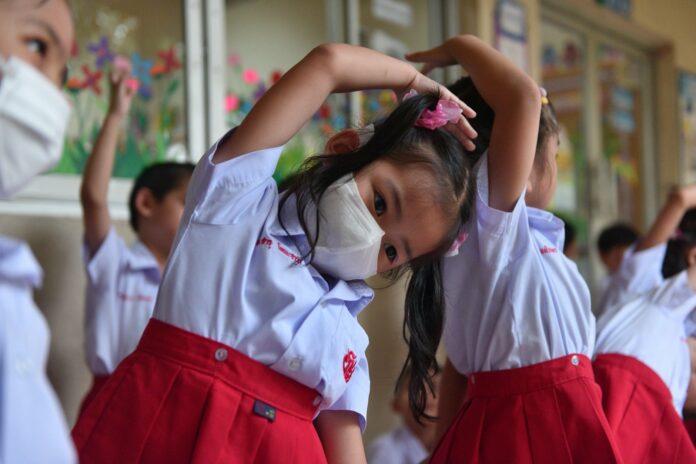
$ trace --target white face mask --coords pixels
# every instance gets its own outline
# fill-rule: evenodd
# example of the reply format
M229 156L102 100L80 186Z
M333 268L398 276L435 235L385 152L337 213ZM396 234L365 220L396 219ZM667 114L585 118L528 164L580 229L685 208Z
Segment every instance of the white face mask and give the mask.
M353 176L349 174L334 182L325 192L319 204L320 222L319 235L312 264L322 272L344 280L364 279L376 274L379 254L381 249L381 239L384 234L362 199ZM309 220L310 230L314 222Z
M0 57L0 199L9 198L35 176L51 168L60 160L64 139L71 109L61 91L47 78L31 65L15 57L6 60Z

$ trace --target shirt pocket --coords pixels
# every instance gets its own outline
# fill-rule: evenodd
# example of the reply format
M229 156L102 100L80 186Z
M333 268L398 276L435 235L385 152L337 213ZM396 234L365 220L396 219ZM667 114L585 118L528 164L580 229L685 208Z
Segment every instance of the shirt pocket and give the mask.
M319 303L306 318L295 334L287 349L276 363L270 366L274 370L318 391L323 397L322 408L334 403L345 391L359 360L364 357L368 342L367 335L354 317L346 307L343 301L325 301Z

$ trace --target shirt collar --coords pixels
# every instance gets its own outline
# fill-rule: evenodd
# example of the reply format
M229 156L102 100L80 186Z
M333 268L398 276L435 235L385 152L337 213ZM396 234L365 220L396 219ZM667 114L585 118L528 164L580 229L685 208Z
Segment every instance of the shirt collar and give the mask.
M527 212L529 224L531 228L541 233L559 249L563 248L565 237L565 231L563 221L549 212L539 209L531 207L527 207Z
M136 240L129 248L130 252L126 257L126 262L129 269L137 271L156 271L159 275L159 265L157 261L146 245L139 240Z
M43 273L39 265L29 247L26 243L14 240L7 237L0 236L0 278L36 288L40 286L42 282Z

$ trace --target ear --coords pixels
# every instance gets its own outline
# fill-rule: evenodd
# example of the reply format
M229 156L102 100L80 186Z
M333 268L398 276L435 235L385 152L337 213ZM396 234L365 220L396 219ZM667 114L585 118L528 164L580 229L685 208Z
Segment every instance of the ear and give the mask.
M333 135L327 142L325 146L325 152L328 154L340 154L350 152L356 150L360 144L360 137L358 133L355 129L346 129Z
M135 202L135 206L138 213L141 217L148 218L152 216L154 207L156 202L156 199L149 188L142 188L136 193Z
M693 246L688 250L686 258L689 267L693 266L696 262L696 246Z
M401 412L398 401L396 399L392 399L391 404L391 408L394 413L401 413Z

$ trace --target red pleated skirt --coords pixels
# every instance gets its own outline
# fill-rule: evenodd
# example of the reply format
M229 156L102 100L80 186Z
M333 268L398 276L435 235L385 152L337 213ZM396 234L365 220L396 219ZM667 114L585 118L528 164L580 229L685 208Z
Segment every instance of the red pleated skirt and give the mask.
M312 421L321 398L316 391L280 374L225 345L156 320L151 319L136 350L121 363L83 413L73 430L73 436L81 463L127 464L132 463L194 463L203 464L226 463L326 463L326 458Z
M673 405L670 390L653 370L635 358L618 354L603 354L596 357L593 365L596 378L603 391L603 406L609 423L626 464L648 463L696 463L696 452L687 431Z
M83 399L78 412L78 418L81 416L87 407L93 400L96 396L99 391L109 378L107 374L102 376L94 376L91 387Z
M601 392L594 380L591 361L583 355L571 355L523 368L477 373L469 376L467 400L433 454L430 463L479 463L552 464L575 463L603 464L622 462L602 409Z

